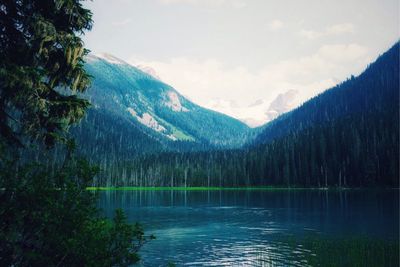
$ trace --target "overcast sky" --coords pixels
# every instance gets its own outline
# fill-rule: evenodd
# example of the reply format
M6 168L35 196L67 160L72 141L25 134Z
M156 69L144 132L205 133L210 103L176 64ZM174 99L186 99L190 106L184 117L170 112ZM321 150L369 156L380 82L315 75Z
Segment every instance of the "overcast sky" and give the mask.
M135 65L145 65L153 68L163 81L173 86L181 93L200 105L218 110L241 119L253 119L261 122L267 120L265 110L277 96L290 90L298 92L295 102L297 104L347 78L352 74L358 75L371 62L399 39L399 0L307 0L302 1L237 0L97 0L85 3L94 13L94 27L84 38L87 47L95 53L107 52ZM254 108L254 102L263 104L258 108Z

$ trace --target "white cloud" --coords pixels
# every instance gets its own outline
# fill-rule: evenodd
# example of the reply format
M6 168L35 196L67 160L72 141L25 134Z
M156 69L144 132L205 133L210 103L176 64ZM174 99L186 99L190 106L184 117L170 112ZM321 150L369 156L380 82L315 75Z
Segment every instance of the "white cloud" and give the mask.
M167 61L149 61L132 58L128 61L135 65L139 64L151 67L155 69L163 81L173 86L181 93L200 105L222 112L240 119L250 119L265 122L267 118L264 109L280 94L292 89L299 92L296 100L298 105L302 102L345 79L351 74L357 74L362 71L370 60L367 56L367 48L358 44L337 44L333 45L323 45L314 53L305 57L290 59L267 65L254 72L243 66L229 68L221 62L215 59L197 60L189 58L173 58ZM263 100L264 106L253 108L248 105L259 99Z
M355 31L355 26L351 23L344 23L340 24L336 24L328 27L326 27L324 31L316 31L307 29L303 29L299 31L299 35L306 38L311 40L326 36L338 35L343 34L350 33L354 33Z
M282 27L283 29L284 23L280 20L275 19L268 23L268 29L272 31L276 31L281 29Z

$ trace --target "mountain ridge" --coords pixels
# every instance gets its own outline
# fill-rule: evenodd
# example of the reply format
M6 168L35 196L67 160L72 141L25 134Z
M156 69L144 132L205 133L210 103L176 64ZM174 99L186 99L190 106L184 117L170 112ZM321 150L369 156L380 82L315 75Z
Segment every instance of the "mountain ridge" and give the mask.
M369 65L363 73L356 77L352 76L347 80L313 98L294 110L284 114L258 130L262 132L244 148L181 153L167 152L137 158L130 162L122 179L117 181L116 185L135 186L267 186L304 187L399 187L399 164L399 55L400 44L398 42ZM108 178L98 179L98 185L112 184Z
M92 162L100 165L105 176L117 176L123 168L121 162L130 160L142 155L173 151L200 151L240 147L252 137L252 130L246 125L238 120L217 112L203 108L191 102L181 95L172 87L149 74L117 58L107 54L99 56L89 55L85 67L88 72L93 78L92 85L82 97L88 99L92 105L82 122L70 129L78 144L78 154L89 158Z

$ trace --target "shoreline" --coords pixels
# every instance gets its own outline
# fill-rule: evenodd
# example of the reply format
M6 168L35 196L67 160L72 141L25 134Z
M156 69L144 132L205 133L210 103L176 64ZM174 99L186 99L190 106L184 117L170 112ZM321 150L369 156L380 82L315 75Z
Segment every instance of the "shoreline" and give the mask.
M91 191L304 191L308 190L313 191L336 191L359 190L400 190L400 188L370 188L336 187L325 187L319 188L315 187L311 188L303 187L87 187L86 190Z

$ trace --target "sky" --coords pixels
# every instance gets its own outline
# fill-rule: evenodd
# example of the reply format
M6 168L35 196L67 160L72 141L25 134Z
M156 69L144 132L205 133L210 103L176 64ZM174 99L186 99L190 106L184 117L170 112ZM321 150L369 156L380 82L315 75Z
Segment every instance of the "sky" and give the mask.
M308 99L353 75L358 75L374 60L399 40L399 0L305 0L301 1L291 0L132 0L95 0L83 3L93 11L94 27L83 38L87 47L94 53L109 53L131 64L152 68L163 81L171 85L180 93L199 105L222 112L256 126L273 119L277 114L296 107Z

